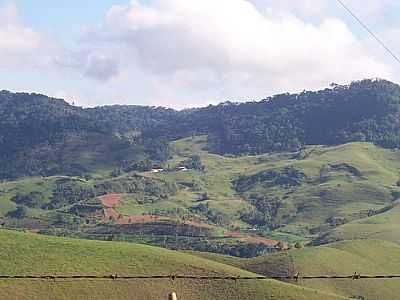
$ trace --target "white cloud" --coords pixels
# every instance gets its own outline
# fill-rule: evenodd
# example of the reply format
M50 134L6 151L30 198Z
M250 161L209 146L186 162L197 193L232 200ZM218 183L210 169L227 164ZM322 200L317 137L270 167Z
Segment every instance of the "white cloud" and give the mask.
M337 0L295 0L297 1L289 0L282 0L278 1L274 0L248 0L261 10L267 12L291 12L305 16L310 16L322 18L328 17L333 15L337 15L337 12L341 12L345 15L348 14L343 8ZM399 3L395 0L340 0L357 15L371 22L371 19L378 19L384 16L384 13L394 8Z
M241 0L154 0L149 5L134 0L128 5L113 6L108 13L102 28L85 37L87 41L116 45L128 53L122 59L122 65L140 69L151 78L158 93L173 93L170 89L187 91L181 99L188 99L187 95L204 95L204 89L208 90L207 96L220 94L230 98L261 97L274 92L307 88L319 88L333 82L346 82L357 79L372 77L382 77L391 78L393 70L370 54L361 41L357 39L343 22L335 18L326 18L317 24L308 23L290 13L264 14L249 1ZM311 7L310 1L298 1L307 7ZM106 54L104 48L98 55ZM101 73L106 73L108 68L104 68Z
M104 82L114 78L118 76L120 72L118 60L109 53L107 54L103 54L110 51L103 51L95 48L93 49L87 49L75 51L64 50L59 56L55 57L54 62L58 67L63 68L71 69L77 71L90 78L93 79Z
M55 48L44 35L21 23L18 18L18 14L16 5L14 1L9 1L4 3L0 8L0 67L5 68L11 68L40 67L51 64L52 58L50 54L54 52Z
M135 0L126 5L115 5L108 11L101 26L88 29L75 48L65 49L57 44L57 37L51 38L20 21L14 0L0 8L0 68L7 68L16 72L26 69L35 69L34 73L48 77L36 84L19 79L18 84L40 90L47 89L49 94L63 95L69 99L77 99L83 105L114 103L136 103L179 107L197 106L228 100L257 100L274 93L324 87L332 82L343 83L369 77L393 78L393 70L373 54L380 52L355 36L344 22L330 14L333 3L327 0L200 0ZM356 5L364 8L362 14L368 14L370 4L375 8L370 13L376 15L388 6L381 5L393 5L393 0L370 0L368 7L362 5L361 0L347 0L348 6ZM307 16L320 16L313 19Z

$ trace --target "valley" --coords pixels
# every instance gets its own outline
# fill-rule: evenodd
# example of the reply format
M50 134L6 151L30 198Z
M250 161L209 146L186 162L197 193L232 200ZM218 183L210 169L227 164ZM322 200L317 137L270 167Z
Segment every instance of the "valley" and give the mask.
M67 299L72 295L104 299L128 299L133 292L147 299L162 298L173 290L187 299L397 299L399 279L359 280L323 279L301 280L302 275L348 276L355 273L371 275L397 274L399 269L400 163L400 86L383 80L364 80L319 91L277 95L258 102L238 103L227 102L214 106L178 111L158 107L118 106L83 108L70 105L62 100L35 94L0 92L0 153L0 268L5 275L88 274L166 275L170 274L287 277L299 276L298 280L279 281L267 279L252 281L153 280L104 282L77 280L52 283L46 280L35 282L26 279L0 281L0 298L11 291L15 299L47 299L43 295L52 295L57 299Z

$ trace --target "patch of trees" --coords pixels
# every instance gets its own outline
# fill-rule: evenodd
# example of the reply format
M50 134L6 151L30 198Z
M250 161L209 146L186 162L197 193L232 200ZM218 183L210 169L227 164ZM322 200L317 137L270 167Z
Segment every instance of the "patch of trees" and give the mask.
M96 196L96 193L92 186L83 184L76 180L66 179L60 179L55 182L55 186L49 203L46 204L42 207L45 209L55 209L72 204L85 200L93 198Z
M204 171L205 170L205 166L203 164L199 155L193 155L188 159L179 164L181 165L179 166L185 167L188 169L192 169L200 171Z
M259 256L268 253L277 251L265 245L261 244L252 244L243 242L239 242L229 243L221 241L209 239L191 239L183 238L177 239L172 237L168 237L161 243L154 243L154 245L163 246L175 250L189 250L203 252L209 252L216 253L233 256L245 258L249 258Z
M11 211L7 214L7 216L13 218L22 219L28 216L28 211L26 207L21 205L19 206L17 206L17 208L15 210Z
M251 194L247 200L252 204L254 208L249 209L242 212L240 216L241 220L253 226L266 227L269 229L273 230L280 227L280 220L278 214L282 204L280 200L276 198L268 198L270 197L255 194Z
M156 221L152 222L142 224L137 223L122 225L100 225L95 227L88 230L88 233L103 234L118 234L141 235L167 236L171 236L178 237L176 236L193 237L206 237L212 234L211 230L207 228L198 227L187 224L182 224L170 222L159 222Z
M208 202L204 203L201 203L197 205L190 208L189 207L189 211L192 213L197 214L205 216L208 221L214 224L224 226L228 225L230 222L230 217L226 215L221 212L214 210L210 208Z
M10 199L15 203L20 205L24 205L31 208L40 208L44 203L44 195L40 192L36 191L32 191L34 192L24 193L18 192L15 196Z
M296 187L302 184L306 179L307 181L307 176L300 170L296 168L292 167L287 167L280 169L275 169L263 171L251 176L241 176L233 182L235 189L240 193L246 192L251 189L256 185L260 184L264 187L273 187L277 186L287 188Z
M86 202L96 197L109 193L128 193L138 195L137 199L143 203L151 202L152 203L160 201L167 198L171 195L175 194L177 190L175 184L163 182L163 181L137 176L133 176L100 181L96 182L92 184L69 178L56 180L50 201L42 205L41 208L51 210L85 201ZM96 205L89 205L85 203L73 207L71 212L79 215L85 212L92 212L99 209Z
M141 194L145 197L144 200L153 199L151 202L158 201L168 198L170 195L174 195L177 191L177 187L176 184L146 177L138 176L128 176L130 177L125 177L108 180L99 181L94 184L94 188L97 195L103 195L107 193L118 193Z

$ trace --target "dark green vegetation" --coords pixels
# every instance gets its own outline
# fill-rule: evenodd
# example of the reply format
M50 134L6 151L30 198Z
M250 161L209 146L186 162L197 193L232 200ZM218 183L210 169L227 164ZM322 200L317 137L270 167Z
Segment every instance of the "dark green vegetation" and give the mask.
M163 138L156 138L151 132L151 128L158 128L158 124L175 115L175 111L159 108L150 108L133 106L129 107L125 106L104 107L93 109L84 109L72 106L61 100L35 94L15 94L4 91L0 93L0 178L7 178L40 175L46 176L60 174L83 176L95 170L121 169L125 170L147 168L147 164L157 163L168 158L168 150ZM150 133L144 132L145 127Z
M215 153L256 154L277 151L296 151L304 145L316 144L333 145L354 141L367 141L391 148L400 146L400 125L398 121L400 108L400 87L387 81L381 80L373 81L365 80L346 86L337 86L321 91L278 95L259 102L250 102L241 104L225 103L215 106L178 112L170 109L132 106L113 106L85 109L72 106L63 101L35 94L14 94L4 91L0 93L0 177L7 178L36 175L50 175L61 174L82 176L95 170L113 168L116 172L136 170L142 171L163 163L169 156L167 141L192 135L207 134L209 138L209 149Z
M0 255L0 267L2 274L13 275L52 275L56 274L73 275L79 274L94 275L168 275L172 274L213 275L254 276L255 274L238 268L190 255L153 247L132 244L77 240L58 238L51 238L42 236L5 231L0 231L0 241L2 248ZM74 281L62 281L4 280L0 281L0 298L9 299L133 299L167 299L168 293L176 290L181 299L219 299L224 300L241 299L294 299L314 300L321 299L345 299L340 297L310 289L270 280L250 282L246 281L236 283L228 281L171 280L167 280L111 281L80 280Z

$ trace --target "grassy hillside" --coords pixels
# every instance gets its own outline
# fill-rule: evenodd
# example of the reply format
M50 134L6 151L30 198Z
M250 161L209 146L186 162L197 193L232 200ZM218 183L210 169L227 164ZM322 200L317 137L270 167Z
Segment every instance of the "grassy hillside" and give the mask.
M380 238L384 229L388 240L397 240L396 224L385 218L378 224L371 226L365 223L361 231L357 220L380 213L383 208L393 206L399 194L400 151L381 148L368 143L352 143L334 147L310 146L298 152L269 154L253 156L223 156L210 153L207 148L207 136L196 136L175 141L170 144L172 156L166 163L164 172L156 173L151 172L114 174L106 173L94 173L87 178L59 176L47 177L33 177L0 183L0 217L4 217L6 225L44 230L57 226L57 234L68 234L72 231L102 233L101 239L111 239L137 241L135 237L117 237L121 233L129 234L151 234L140 238L143 242L175 249L187 249L216 252L241 256L251 256L264 253L265 247L254 246L246 250L249 235L260 235L270 239L276 239L294 243L298 241L305 243L322 236L321 242L358 238L365 229L364 237L371 237L371 233L380 232L372 238ZM195 227L210 228L208 238L199 240L177 235L175 229L168 233L169 237L152 236L149 229L122 230L122 227L99 229L96 225L106 223L112 225L119 220L104 219L102 205L97 197L109 193L120 193L121 201L114 206L115 216L121 216L121 221L131 219L152 219L148 215L162 218L172 228L186 222ZM197 155L202 167L181 171L176 168L190 160ZM25 219L14 219L9 215L21 204L27 210ZM347 237L338 235L342 232L350 232Z
M380 148L368 143L352 143L334 147L310 146L299 152L253 156L229 157L212 154L206 151L206 137L195 137L177 141L172 144L175 153L173 159L167 162L171 168L194 154L199 155L204 166L204 171L169 172L146 175L177 183L181 187L176 196L170 198L163 206L179 212L184 215L202 210L200 214L204 220L210 219L214 216L219 216L218 221L224 226L247 228L253 223L259 224L260 230L269 236L295 241L314 237L339 225L368 216L393 203L397 198L399 190L397 183L399 179L400 151ZM136 213L143 208L133 200L124 203L119 209L122 213ZM206 192L209 199L199 202L199 196ZM261 216L251 214L264 209ZM273 204L278 206L274 212Z
M47 237L1 230L0 235L0 241L2 248L0 255L0 266L1 274L13 275L18 274L22 275L83 274L117 274L121 275L134 274L142 275L153 274L171 274L218 275L227 274L234 275L251 276L252 273L226 265L190 255L153 247L133 244L102 242ZM166 299L169 292L176 290L181 299L308 299L342 299L339 297L322 293L312 290L270 280L254 282L245 281L237 283L221 281L208 282L204 281L163 280L159 281L144 280L138 281L105 281L83 280L73 281L69 280L63 281L0 280L0 299L131 299Z
M298 272L303 275L335 275L346 276L357 272L364 275L398 274L400 267L400 245L389 242L376 240L360 240L356 241L345 241L317 247L306 248L299 250L293 250L287 253L281 253L249 259L242 259L226 256L207 253L193 253L198 256L249 270L250 271L269 276L273 275L290 276ZM319 280L299 280L299 285L338 294L349 297L360 297L356 299L369 299L392 300L397 299L400 292L400 279L356 280Z
M398 274L400 267L400 246L389 242L374 240L367 241L351 241L341 242L323 247L312 248L299 251L294 251L291 255L295 270L303 274L351 274L355 272L363 274ZM300 282L302 286L317 288L347 296L362 296L366 299L396 299L400 292L400 279L384 279L382 280L363 280L359 281L343 280L336 280L328 282L323 280L305 281Z
M315 242L321 244L335 241L348 240L354 240L361 239L365 240L372 239L377 239L395 242L396 243L400 243L400 232L399 228L400 222L400 206L397 206L387 211L377 215L357 220L334 229L321 237Z

